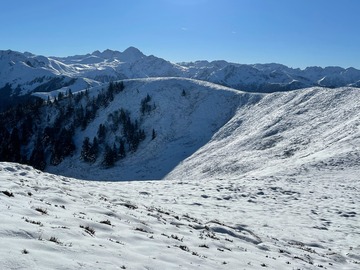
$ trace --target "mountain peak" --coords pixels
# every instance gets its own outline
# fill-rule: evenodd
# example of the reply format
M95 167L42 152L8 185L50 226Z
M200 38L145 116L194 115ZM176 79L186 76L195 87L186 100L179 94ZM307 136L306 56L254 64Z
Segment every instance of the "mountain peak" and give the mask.
M102 52L98 50L94 51L92 55L105 59L116 59L120 60L124 62L133 62L140 59L144 58L145 56L140 50L136 48L131 46L122 52L114 50L108 49L107 49Z
M119 51L108 49L107 49L102 52L101 52L98 50L94 51L92 54L92 55L105 59L110 59L119 58L121 53Z
M138 49L134 47L131 46L125 50L124 51L122 54L122 60L124 60L130 62L138 60L146 56Z
M90 54L97 56L100 56L101 54L102 53L98 50L95 51Z
M135 53L142 54L142 53L138 48L132 46L128 47L126 50L125 49L123 53Z

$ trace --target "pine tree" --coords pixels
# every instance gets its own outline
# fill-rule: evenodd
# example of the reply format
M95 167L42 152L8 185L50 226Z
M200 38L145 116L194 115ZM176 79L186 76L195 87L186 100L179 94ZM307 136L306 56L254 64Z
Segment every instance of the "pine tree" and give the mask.
M114 84L116 94L117 93L119 93L123 91L125 87L124 86L123 82L121 81L122 82L118 82Z
M147 94L147 96L143 99L141 101L140 111L143 116L145 113L149 113L152 109L152 107L149 103L151 100L151 98L149 94Z
M30 157L29 164L35 168L40 170L44 170L46 166L46 159L43 145L42 144L40 138L40 136L38 136L38 138L34 148Z
M59 101L63 99L64 98L64 94L61 92L59 92L58 95L58 99Z
M20 127L21 137L21 144L26 145L31 137L33 133L33 119L30 115L26 115L24 120Z
M91 145L89 156L90 158L89 157L90 162L94 163L97 159L99 151L99 145L97 137L95 136Z
M119 159L119 153L117 152L119 152L117 147L115 143L114 142L112 150L114 155L114 161L120 160Z
M91 152L91 146L89 137L85 137L85 138L82 145L81 155L81 159L82 159L86 162L90 162L92 161Z
M112 148L108 145L106 145L105 148L103 159L103 160L102 164L106 167L110 167L114 166L115 160L115 154Z
M106 136L106 126L102 124L100 124L98 129L97 134L99 141L102 142L105 140Z
M64 128L61 130L59 135L53 143L52 154L50 161L52 165L57 165L61 163L64 158L72 154L76 147L75 146L72 138L74 131L74 127L72 126L68 128Z
M125 142L122 140L120 140L119 152L118 154L120 159L124 158L126 157Z
M18 128L14 127L12 131L10 136L10 140L8 145L9 155L10 160L8 161L16 162L20 162L21 158L20 147L21 149L20 145L19 132Z

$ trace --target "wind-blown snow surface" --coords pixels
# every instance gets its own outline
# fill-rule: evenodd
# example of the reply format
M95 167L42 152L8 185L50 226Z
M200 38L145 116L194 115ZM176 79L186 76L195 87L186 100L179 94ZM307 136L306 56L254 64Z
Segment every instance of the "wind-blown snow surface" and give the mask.
M264 269L359 269L360 261L359 179L357 174L346 171L334 173L328 171L315 173L311 176L283 177L243 177L236 179L212 179L176 181L128 182L89 182L43 173L27 166L0 162L0 259L0 269Z

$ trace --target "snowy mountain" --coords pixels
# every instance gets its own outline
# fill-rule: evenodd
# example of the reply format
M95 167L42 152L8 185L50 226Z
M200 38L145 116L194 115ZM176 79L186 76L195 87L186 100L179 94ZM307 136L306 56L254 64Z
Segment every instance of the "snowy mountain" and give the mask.
M315 86L320 86L333 88L345 86L360 87L360 71L353 68L344 69L339 67L310 67L303 70L290 68L279 64L261 64L247 65L231 63L224 61L201 61L176 64L151 55L147 56L133 46L123 52L108 50L102 52L98 51L84 55L80 55L65 57L52 57L38 56L27 52L23 53L8 50L0 52L0 95L3 99L0 103L0 111L5 109L9 104L18 103L17 97L25 97L36 92L63 91L70 89L75 92L111 81L125 79L156 77L184 77L207 81L237 89L250 92L269 92L286 91Z
M244 91L255 92L264 92L268 93L273 92L294 90L308 87L317 86L332 88L344 86L349 86L358 87L360 80L360 71L353 68L344 69L339 67L328 67L324 68L316 67L310 67L303 70L290 68L286 66L278 64L261 64L247 65L231 63L220 61L209 62L205 61L190 63L183 63L181 64L189 70L187 76L227 86Z

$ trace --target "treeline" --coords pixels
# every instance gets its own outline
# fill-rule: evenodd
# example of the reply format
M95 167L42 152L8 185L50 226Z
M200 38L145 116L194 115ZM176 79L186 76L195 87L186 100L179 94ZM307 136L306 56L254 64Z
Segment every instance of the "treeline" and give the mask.
M74 137L77 131L85 130L96 117L99 110L106 107L113 101L115 96L125 89L123 82L110 82L108 86L96 95L92 95L88 90L73 94L70 89L65 93L59 93L57 97L52 100L44 101L40 99L36 99L22 106L18 106L0 114L0 161L6 161L23 163L31 165L41 170L45 169L47 164L58 165L67 157L73 155L77 147L81 147L81 158L84 162L93 163L100 160L105 167L113 166L116 161L125 157L128 152L135 152L142 141L146 138L145 131L141 128L138 120L131 119L130 113L124 109L120 109L110 114L106 123L100 125L96 134L92 139L86 137L81 146L74 145ZM139 108L142 112L142 104Z
M108 121L109 125L100 124L98 128L97 135L93 138L91 143L89 137L85 137L82 145L81 158L86 162L93 163L98 159L99 149L99 145L104 149L104 153L102 163L104 166L109 167L113 166L115 162L125 157L128 152L136 152L141 141L145 140L146 136L144 130L140 128L138 120L132 121L129 112L122 108L108 115ZM112 145L109 145L109 138L111 134L117 134Z

